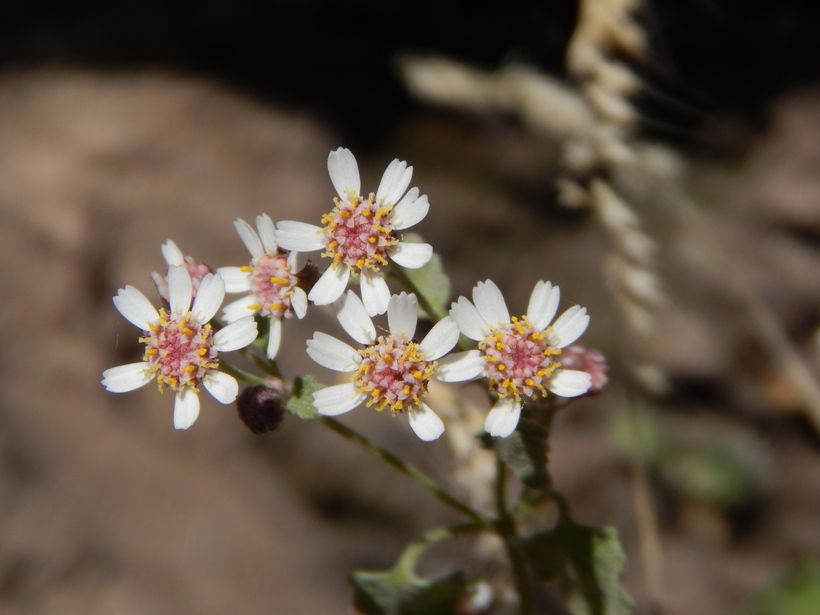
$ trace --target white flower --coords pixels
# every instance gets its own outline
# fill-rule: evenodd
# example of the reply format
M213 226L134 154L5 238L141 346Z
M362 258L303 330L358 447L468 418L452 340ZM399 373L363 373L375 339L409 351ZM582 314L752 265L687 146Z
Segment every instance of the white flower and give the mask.
M267 350L267 357L274 360L280 347L282 331L282 318L304 317L308 302L306 292L298 286L300 281L297 275L306 263L306 255L293 251L286 255L279 251L275 238L275 226L269 216L265 214L256 217L258 233L242 219L237 219L233 224L252 256L251 266L218 268L217 272L225 279L226 293L249 293L244 297L227 305L222 312L224 320L230 323L250 314L257 313L270 318L270 329Z
M473 290L474 305L464 297L453 303L450 313L464 335L478 342L484 373L498 397L485 422L485 431L494 436L508 437L518 424L522 406L525 401L547 396L547 389L558 396L573 397L584 393L590 388L591 378L587 372L562 368L559 359L561 349L575 341L587 328L589 321L586 309L576 306L569 308L550 326L559 302L560 290L549 282L538 281L532 293L526 315L520 318L510 316L502 294L492 281L480 282Z
M213 273L211 269L207 264L197 262L192 256L184 254L173 240L169 239L161 246L161 250L168 267L177 266L181 266L186 268L191 276L193 287L193 296L195 297L202 279L209 273ZM167 304L169 300L167 273L167 268L164 276L152 271L151 276L156 286L161 299Z
M351 374L350 382L321 389L313 394L314 405L320 414L330 416L342 414L364 403L379 410L390 409L393 415L406 411L412 429L423 441L436 440L444 430L443 422L423 401L431 377L446 383L474 379L481 375L482 361L477 350L445 356L457 343L459 335L458 326L449 316L438 322L420 343L412 341L417 322L418 303L415 295L403 293L390 297L387 311L389 334L379 336L361 300L351 290L334 304L340 323L347 333L365 347L357 351L346 343L319 331L307 343L307 354L319 364L330 369Z
M238 395L238 384L232 376L218 371L218 352L237 350L250 344L256 337L256 324L252 316L245 317L215 332L208 323L220 307L225 293L224 283L220 275L208 274L203 277L197 295L192 304L192 279L185 267L173 266L169 268L168 281L170 312L163 308L158 311L140 291L130 286L120 289L113 302L124 318L145 332L140 339L146 346L143 361L111 368L104 372L102 383L109 391L118 393L134 390L156 378L160 391L167 387L175 391L174 426L178 429L188 429L199 415L198 385L202 384L218 402L225 404L232 403Z
M277 242L282 248L307 252L323 249L322 255L333 259L332 263L309 293L308 298L318 305L330 304L342 295L352 274L359 274L362 300L370 317L384 313L390 299L390 292L386 283L379 273L381 267L388 264L388 258L403 267L414 269L424 266L432 257L432 248L429 244L404 242L396 232L417 224L427 215L429 204L426 195L419 196L419 190L414 187L405 193L411 181L412 169L405 161L393 160L384 173L377 192L366 197L360 194L360 177L355 157L348 149L340 148L329 154L328 167L331 180L338 194L333 211L323 216L323 227L292 221L280 221L276 233Z

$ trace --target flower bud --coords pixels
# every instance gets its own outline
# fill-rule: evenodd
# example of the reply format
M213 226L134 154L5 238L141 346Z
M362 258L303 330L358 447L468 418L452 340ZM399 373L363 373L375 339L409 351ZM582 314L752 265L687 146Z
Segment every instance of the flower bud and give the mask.
M601 391L608 382L608 365L604 356L599 350L589 348L581 344L573 344L563 349L559 358L562 368L581 371L589 373L591 377L591 385L586 394L592 394Z
M285 412L281 396L276 390L260 385L248 387L237 398L238 415L243 422L254 434L263 434L277 429L283 419Z

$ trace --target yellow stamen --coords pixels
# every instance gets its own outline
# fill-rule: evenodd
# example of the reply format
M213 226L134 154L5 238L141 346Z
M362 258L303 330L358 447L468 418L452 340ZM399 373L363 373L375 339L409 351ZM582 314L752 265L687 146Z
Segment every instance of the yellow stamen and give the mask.
M288 284L288 279L284 278L279 278L273 277L269 279L272 284L276 284L283 285Z
M244 272L250 273L254 271L254 268L250 266L241 266L240 269Z
M257 311L262 309L262 304L256 303L258 304L253 304L248 306L248 309L253 310L257 310Z

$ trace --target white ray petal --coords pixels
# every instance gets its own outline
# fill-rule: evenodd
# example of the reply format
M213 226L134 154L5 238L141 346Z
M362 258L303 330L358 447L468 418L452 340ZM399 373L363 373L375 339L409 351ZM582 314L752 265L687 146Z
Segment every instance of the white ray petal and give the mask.
M356 350L344 342L334 337L321 332L315 332L313 338L307 341L307 354L318 364L331 370L349 373L355 371L360 362L360 358Z
M235 228L241 239L254 259L258 258L266 252L259 236L253 228L248 223L241 219L236 219L234 223Z
M466 298L462 296L456 302L451 305L450 315L456 322L462 334L475 341L481 341L490 334L490 330L487 324L481 316L475 306Z
M560 299L560 289L556 285L554 288L550 282L539 281L536 285L531 295L527 311L527 317L536 330L545 330L555 315Z
M330 266L322 275L313 287L307 297L316 305L328 305L332 303L342 295L347 285L350 275L350 271L348 267L343 265L336 267Z
M228 352L244 348L255 340L257 335L257 327L253 316L246 316L231 323L215 333L213 340L213 345L219 352Z
M477 349L448 355L438 360L438 366L434 378L443 382L458 382L472 380L481 377L484 373L484 361Z
M234 402L238 396L239 388L238 383L235 378L227 374L214 370L212 370L202 378L202 382L207 391L218 401L223 404L229 404Z
M514 431L519 421L521 410L521 404L514 401L514 399L507 398L498 400L489 413L485 422L485 431L492 436L507 437Z
M193 292L193 288L191 278L189 273L185 267L173 266L169 268L168 277L169 302L172 313L177 315L181 315L189 311Z
M113 298L113 302L118 310L128 321L144 331L148 330L150 324L156 323L159 319L158 311L144 295L137 289L129 285L122 289L118 289L118 294Z
M452 350L458 341L460 333L459 328L455 320L450 317L445 317L433 326L432 328L420 343L419 348L425 359L432 361L439 359Z
M291 306L297 318L302 319L306 314L308 303L307 295L303 289L299 287L293 287L290 298L291 300Z
M222 277L225 284L225 292L230 293L249 292L251 288L250 275L248 271L243 271L241 267L221 267L215 271Z
M281 344L282 334L282 319L278 317L270 317L269 320L270 324L269 331L269 335L266 353L267 358L272 360L276 358Z
M275 231L275 238L277 243L280 248L293 251L307 252L324 249L325 245L324 235L321 228L317 226L297 221L279 221L278 227Z
M344 294L333 304L339 321L346 332L356 341L364 345L369 345L375 343L376 339L376 330L361 300L351 289Z
M357 163L355 157L349 149L340 147L336 150L330 152L328 159L328 170L330 178L339 197L343 199L347 197L346 191L351 191L358 195L360 192L360 177Z
M323 388L313 393L313 404L319 413L325 416L336 416L347 412L355 408L364 402L367 398L367 394L362 392L358 392L352 382Z
M173 420L175 429L188 429L196 420L199 414L200 408L200 404L197 392L189 387L185 387L178 391L175 397L174 414Z
M579 306L573 306L564 312L555 322L552 326L553 331L550 337L551 343L558 348L562 348L576 341L585 331L589 323L590 318L586 313L586 309Z
M292 251L288 254L287 261L288 266L290 269L291 273L295 274L301 271L307 263L310 257L304 252Z
M376 197L379 204L391 204L395 205L403 195L410 183L412 176L413 166L408 167L406 162L394 159L388 166L384 173L379 186Z
M185 264L184 255L177 245L173 240L169 239L161 246L161 251L166 262L170 266L181 266Z
M245 296L227 305L223 308L222 317L227 323L232 323L242 318L255 314L256 310L250 309L250 306L258 304L255 296Z
M589 373L577 370L560 369L552 377L546 387L554 393L562 397L575 397L587 392L591 385L591 376Z
M505 301L501 292L492 280L487 280L484 282L479 282L473 290L473 298L475 306L484 321L491 327L493 327L510 322L510 316Z
M433 441L440 437L445 428L442 421L426 404L422 403L418 408L412 408L407 411L410 426L419 438L424 441Z
M278 246L275 237L275 226L271 218L266 214L257 215L256 222L259 237L267 254L275 255L278 251Z
M367 312L371 317L383 313L387 310L391 295L388 287L384 279L378 274L370 274L363 271L360 275L360 286L363 303Z
M219 274L215 275L211 273L205 275L202 279L191 310L196 320L199 324L204 324L212 319L219 309L223 301L225 294L225 285L223 280Z
M433 249L431 245L426 243L414 243L401 241L389 250L389 255L392 260L401 266L410 269L417 269L427 264L431 259L433 255Z
M143 386L149 382L154 378L154 374L147 371L148 363L144 362L128 364L115 367L104 371L102 383L108 391L116 393L126 392L134 390Z
M427 195L418 196L419 188L413 187L399 202L390 213L390 226L396 230L402 230L413 226L426 217L430 207Z
M392 295L389 300L387 311L388 323L388 327L390 332L395 335L404 335L408 341L413 338L418 320L418 301L415 294L403 292L398 295Z

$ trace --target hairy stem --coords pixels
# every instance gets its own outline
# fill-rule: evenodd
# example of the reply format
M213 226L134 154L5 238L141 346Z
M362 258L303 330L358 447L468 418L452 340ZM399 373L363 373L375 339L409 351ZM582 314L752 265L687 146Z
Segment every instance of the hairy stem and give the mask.
M519 611L521 615L534 615L533 590L530 573L525 556L517 539L517 531L515 520L507 509L506 500L506 483L507 467L501 459L497 457L497 470L495 488L495 498L498 521L497 529L503 541L511 566L519 598Z
M446 505L464 515L483 527L492 527L493 521L471 507L458 500L432 479L422 472L393 454L377 445L362 435L332 417L320 416L318 420L335 432L358 445L368 452L378 457L429 491L438 499Z

